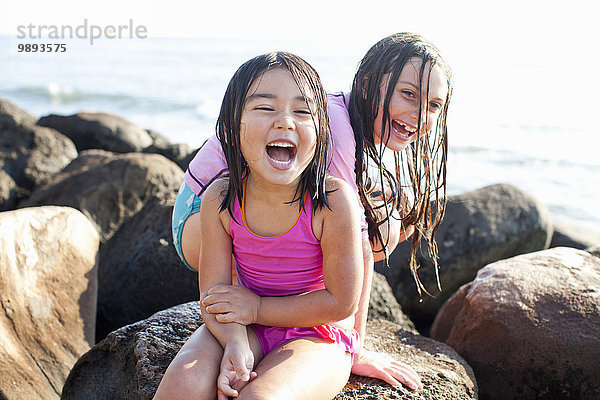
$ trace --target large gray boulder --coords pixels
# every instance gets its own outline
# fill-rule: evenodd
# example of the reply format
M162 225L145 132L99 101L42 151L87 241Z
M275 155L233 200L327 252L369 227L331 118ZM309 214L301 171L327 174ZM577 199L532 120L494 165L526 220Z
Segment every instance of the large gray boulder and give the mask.
M568 248L555 248L492 263L480 270L475 280L463 286L441 309L432 327L431 336L452 346L472 367L478 380L482 399L531 399L592 400L600 397L600 259L584 251Z
M12 103L0 99L0 169L2 173L0 177L0 211L14 209L19 200L28 196L33 188L57 173L77 157L77 152L73 143L66 137L55 130L34 125L35 119L29 114Z
M65 116L53 114L39 118L38 125L55 129L71 139L79 151L90 149L101 149L118 153L139 152L152 145L153 141L147 131L117 115L100 112L81 112L73 115Z
M199 299L199 293L197 273L188 269L179 258L172 242L171 226L172 212L175 196L174 192L163 199L155 199L149 202L135 215L123 224L110 240L103 245L99 253L99 281L97 338L102 339L113 330L148 317L158 311L183 303Z
M550 244L550 248L557 247L570 247L584 250L588 248L600 246L600 231L587 228L578 224L558 219L553 219L554 233Z
M95 346L79 360L72 370L63 389L62 400L141 399L151 399L167 367L186 340L202 324L199 304L193 301L158 313L145 320L122 328L109 334L107 338ZM403 331L399 326L387 321L377 320L368 323L367 347L383 351L413 366L420 375L424 385L424 390L413 392L405 388L396 389L376 379L352 376L342 393L336 396L335 400L366 399L477 399L477 386L471 369L450 347L430 339Z
M13 103L7 100L0 98L0 127L7 123L12 124L22 124L35 125L37 120L38 119L26 111L22 109Z
M65 379L76 360L94 344L94 336L97 286L95 265L99 242L98 234L88 219L75 209L64 207L42 207L0 212L0 301L2 307L0 311L0 399L58 399Z
M419 277L433 297L426 294L419 296L408 266L410 250L410 240L399 245L390 257L390 269L382 265L377 265L377 271L385 275L403 309L419 329L427 330L442 304L462 285L472 280L479 269L491 262L521 254L548 248L552 234L552 226L547 208L530 195L514 186L506 184L496 184L463 194L449 197L446 214L436 234L439 252L440 276L442 288L441 293L437 288L433 264L428 257L418 252L418 260L420 264ZM426 245L423 241L419 247L426 250Z
M137 213L149 200L156 198L162 198L166 195L177 191L183 179L183 172L176 164L157 154L143 154L137 153L117 154L100 150L89 150L83 152L58 174L36 188L30 197L18 206L63 205L79 209L93 222L99 231L102 243L107 241L125 220Z
M0 211L10 210L15 208L18 199L17 194L19 192L19 188L12 177L2 169L0 169Z
M144 153L149 153L160 154L164 156L177 164L185 171L189 163L188 159L194 151L188 144L182 143L172 144L164 135L152 130L147 130L148 133L153 141L152 145L144 149Z

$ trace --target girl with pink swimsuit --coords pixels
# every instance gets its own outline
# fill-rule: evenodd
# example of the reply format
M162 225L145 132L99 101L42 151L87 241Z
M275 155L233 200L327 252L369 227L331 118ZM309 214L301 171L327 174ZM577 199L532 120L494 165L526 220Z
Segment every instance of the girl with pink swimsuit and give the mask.
M332 399L345 385L350 374L353 355L361 344L358 332L353 328L363 280L363 268L359 208L354 191L343 180L327 176L329 133L325 93L315 70L302 59L289 53L276 52L255 57L241 66L228 85L218 121L218 136L228 165L227 176L212 183L204 191L200 211L202 238L198 268L204 324L188 339L168 368L156 392L155 399L271 399ZM231 260L233 254L237 271L237 285L232 285Z

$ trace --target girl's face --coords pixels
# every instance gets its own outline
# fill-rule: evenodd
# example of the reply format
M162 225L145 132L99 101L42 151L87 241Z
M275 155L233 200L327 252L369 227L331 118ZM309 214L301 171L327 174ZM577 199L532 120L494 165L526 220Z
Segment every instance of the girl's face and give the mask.
M428 133L436 126L437 120L444 106L448 93L448 85L445 73L437 66L433 68L428 79L428 68L424 69L423 90L421 88L419 77L422 62L421 58L411 58L404 66L396 84L389 105L389 115L391 119L391 128L388 124L382 136L382 128L383 104L389 81L390 73L383 80L380 89L380 95L381 101L378 108L378 112L374 124L374 144L383 142L389 149L400 152L417 139L417 133L419 117L419 108L421 108L422 120L421 135ZM430 104L425 104L427 97ZM428 96L425 90L429 90Z
M249 166L252 179L261 179L271 184L296 186L301 175L312 159L315 151L316 137L314 102L311 97L307 97L309 107L292 76L286 69L276 68L266 72L253 83L248 92L242 113L240 139L242 153ZM306 90L307 96L310 96L310 91Z

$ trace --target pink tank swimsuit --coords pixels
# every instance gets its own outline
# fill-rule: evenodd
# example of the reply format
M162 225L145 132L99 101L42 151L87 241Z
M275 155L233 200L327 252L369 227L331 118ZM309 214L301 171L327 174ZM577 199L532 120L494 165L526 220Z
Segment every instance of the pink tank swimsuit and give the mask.
M273 237L264 237L254 234L247 226L243 209L235 199L230 226L230 231L233 242L233 251L237 265L237 283L247 288L261 297L294 295L324 289L321 245L312 232L312 204L310 196L306 196L304 208L293 227L283 234ZM288 340L304 337L317 337L340 346L347 352L354 354L359 348L359 335L354 329L348 330L330 325L302 328L275 327L253 324L251 325L258 337L265 355Z

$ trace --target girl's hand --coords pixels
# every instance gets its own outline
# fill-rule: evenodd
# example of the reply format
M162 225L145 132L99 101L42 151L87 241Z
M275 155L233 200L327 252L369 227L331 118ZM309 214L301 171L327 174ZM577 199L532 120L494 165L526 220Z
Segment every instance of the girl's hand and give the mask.
M225 348L220 368L220 372L217 381L218 400L226 400L230 397L237 397L241 389L253 379L257 376L256 372L252 370L254 362L254 357L252 352L249 347L241 344L230 342Z
M388 354L361 349L360 353L356 356L351 372L357 375L366 376L383 380L398 389L403 384L413 390L423 389L421 381L416 371L411 367L396 360Z
M244 287L239 285L216 285L208 290L206 296L202 299L202 303L210 314L216 314L215 319L221 323L230 323L234 322L239 324L246 325L256 323L261 303L261 297Z

